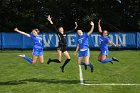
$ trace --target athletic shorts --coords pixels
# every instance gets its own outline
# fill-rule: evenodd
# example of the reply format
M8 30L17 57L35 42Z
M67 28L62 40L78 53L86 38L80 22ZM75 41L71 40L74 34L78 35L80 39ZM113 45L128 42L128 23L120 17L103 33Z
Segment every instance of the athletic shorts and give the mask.
M66 46L67 45L60 45L57 47L57 51L58 50L62 51L62 53L66 51L67 51Z
M81 51L79 49L78 56L79 57L83 57L90 56L90 50L88 48L87 50Z
M43 54L43 49L38 48L34 48L32 52L32 55L37 56L42 56Z
M100 54L103 55L104 55L108 56L109 52L109 50L101 50Z

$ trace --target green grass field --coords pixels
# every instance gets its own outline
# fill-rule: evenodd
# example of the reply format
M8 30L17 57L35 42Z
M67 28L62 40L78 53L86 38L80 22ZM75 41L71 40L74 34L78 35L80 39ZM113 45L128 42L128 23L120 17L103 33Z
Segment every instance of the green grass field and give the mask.
M44 58L45 56L45 64L40 64L39 61L36 65L31 65L21 58L16 55L22 54L26 54L26 55L31 57L31 51L4 51L0 52L0 93L140 93L140 86L84 86L80 85L79 76L79 68L77 62L77 57L73 55L73 51L69 51L72 58L71 62L67 65L65 69L65 73L62 73L59 68L62 64L49 63L51 64L47 65L46 63L48 58L57 58L57 55L56 51L45 51ZM113 65L109 63L107 64L102 64L97 61L97 57L99 53L99 51L91 51L91 56L90 61L93 63L95 71L91 74L89 67L87 71L85 71L83 67L83 75L85 83L97 84L108 83L131 83L140 84L140 51L111 51L109 55L111 56L109 57L116 56L120 61L119 63L117 62L113 64ZM63 62L64 62L65 58L64 57Z

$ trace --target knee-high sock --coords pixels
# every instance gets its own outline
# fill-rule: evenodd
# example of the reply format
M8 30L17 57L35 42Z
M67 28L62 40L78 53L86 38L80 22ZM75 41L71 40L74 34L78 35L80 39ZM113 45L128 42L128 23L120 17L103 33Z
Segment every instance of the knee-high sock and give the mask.
M22 58L26 59L25 60L32 64L32 59L26 56Z
M58 59L50 59L50 63L51 62L61 63Z
M66 59L62 67L65 67L67 64L71 59Z
M102 62L103 64L114 61L111 59L113 58L106 58L106 59L101 61L101 59L100 62Z
M81 65L88 66L84 63L86 62L81 62Z
M89 62L90 63L86 66L90 66L88 67L93 68L93 65Z

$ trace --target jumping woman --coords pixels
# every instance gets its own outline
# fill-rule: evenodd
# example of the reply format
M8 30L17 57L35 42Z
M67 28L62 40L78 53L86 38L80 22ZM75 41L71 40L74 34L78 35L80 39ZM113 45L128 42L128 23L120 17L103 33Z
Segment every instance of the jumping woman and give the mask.
M109 35L107 30L103 30L103 32L100 24L101 20L99 20L98 24L98 28L100 35L101 33L100 42L100 51L101 51L98 57L98 61L104 63L102 64L107 63L109 62L113 64L113 60L114 61L120 62L119 61L118 59L114 57L110 58L107 58L107 57L109 53L108 44L112 45L113 46L118 47L119 45L118 44L114 44L109 38L108 35Z
M22 31L18 30L18 28L16 28L13 30L28 37L32 39L34 43L34 44L32 52L32 59L31 59L23 54L24 55L18 55L23 58L27 61L32 64L35 64L36 63L38 58L39 58L40 63L43 64L44 63L43 50L43 43L42 36L39 35L39 30L37 29L33 29L31 33L31 34L26 33Z
M48 65L50 62L61 63L62 59L62 55L63 53L66 58L67 58L62 66L60 67L62 72L64 72L64 67L68 64L71 59L69 54L66 48L66 38L68 33L73 32L74 32L74 31L77 27L78 26L76 22L75 21L75 25L76 25L74 29L69 31L64 31L64 28L63 27L59 27L58 30L56 27L53 23L52 18L50 16L49 14L48 19L49 23L50 21L50 25L51 23L54 28L57 34L59 40L59 44L57 49L58 55L58 59L52 59L50 58L47 63Z
M85 67L85 71L87 68L87 66L89 66L91 70L92 73L93 71L93 66L89 61L90 55L90 51L88 43L88 39L89 35L93 32L94 28L94 24L91 20L91 23L90 23L92 27L91 28L89 32L87 33L83 33L82 30L77 30L78 36L78 44L76 49L75 54L76 55L78 51L78 64L80 65L84 65ZM82 61L84 57L84 62L82 62Z

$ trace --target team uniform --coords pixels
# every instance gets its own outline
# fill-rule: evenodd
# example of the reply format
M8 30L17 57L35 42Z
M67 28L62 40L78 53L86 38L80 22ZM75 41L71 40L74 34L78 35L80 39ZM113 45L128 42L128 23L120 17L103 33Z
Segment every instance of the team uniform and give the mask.
M66 38L68 33L74 32L75 29L68 31L64 32L63 34L57 30L56 26L53 24L53 28L54 28L57 34L59 40L57 50L61 51L63 53L67 51L66 46L67 42L66 44ZM67 63L70 63L68 62L72 59L66 59L64 63L60 68L61 68L62 72L64 72L64 67L65 67ZM52 59L50 57L47 63L48 64L51 62L61 63L61 61L57 59Z
M59 40L57 50L63 51L62 52L62 53L66 51L67 51L66 46L66 40L67 34L72 33L70 32L74 32L75 29L73 29L69 31L64 32L63 34L59 32L54 24L53 23L53 27L57 33L58 38Z
M100 53L101 55L105 55L108 56L109 50L108 49L109 37L107 35L106 37L102 36L100 38L100 46L99 44L101 52Z
M57 32L57 35L59 39L59 41L57 49L58 50L62 51L62 53L66 51L67 51L66 46L66 38L67 34L65 33L63 34L59 32Z
M33 40L34 44L33 48L32 55L37 56L42 56L43 54L43 41L42 36L38 35L39 36L35 36L31 34L30 33L30 38Z
M34 56L43 56L43 41L42 36L38 35L39 36L35 36L31 34L30 33L30 38L33 40L34 44L32 52L33 57ZM27 61L32 64L32 61L34 61L30 58L24 55L18 55L23 58Z
M102 36L101 34L100 41L100 45L99 45L101 53L100 51L100 55L104 55L108 56L109 53L108 44L110 40L108 36ZM107 63L109 62L113 64L113 61L117 61L118 63L118 59L114 57L110 58L106 58L105 60L99 60L97 61L104 63L102 64Z
M81 57L90 56L90 51L89 53L90 49L89 51L88 40L88 36L85 32L83 35L78 37L78 41L79 47L78 57Z
M79 47L78 56L80 58L90 56L90 51L88 43L88 37L89 37L87 33L82 34L84 35L78 37L78 43ZM80 62L82 63L80 64L85 66L85 71L87 68L88 65L91 69L91 72L93 72L93 66L90 62L87 64L84 63L86 62Z

